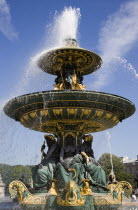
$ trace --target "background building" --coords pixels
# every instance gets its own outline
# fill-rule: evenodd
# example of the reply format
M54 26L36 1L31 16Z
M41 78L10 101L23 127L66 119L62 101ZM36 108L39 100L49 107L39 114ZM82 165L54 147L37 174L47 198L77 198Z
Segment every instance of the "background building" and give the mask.
M123 162L126 167L126 169L125 169L127 173L132 174L133 175L135 180L137 184L137 189L138 187L138 156L137 154L137 159L130 159L127 157L121 157Z

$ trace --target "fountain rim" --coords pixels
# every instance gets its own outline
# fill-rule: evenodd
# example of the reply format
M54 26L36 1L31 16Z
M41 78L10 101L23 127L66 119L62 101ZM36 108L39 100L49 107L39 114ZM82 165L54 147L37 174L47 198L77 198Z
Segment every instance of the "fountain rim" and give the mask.
M8 101L5 105L4 107L13 100L17 99L18 97L18 99L25 96L40 94L46 93L50 92L48 93L53 93L68 92L78 92L83 93L81 92L86 93L84 92L88 93L90 92L91 93L96 93L110 96L114 97L118 97L119 98L124 99L132 104L136 108L134 103L130 100L126 98L119 95L108 93L100 91L83 90L73 90L65 89L63 90L51 90L41 91L30 93L25 94L18 96L16 96Z
M11 118L15 120L19 121L13 114L13 112L18 109L22 109L23 107L30 106L36 104L45 104L45 102L49 104L50 102L55 103L56 101L60 102L61 101L66 102L64 101L68 101L67 103L69 103L69 101L75 101L79 103L80 100L80 103L94 103L99 104L98 107L101 104L104 104L109 107L111 106L115 107L120 110L124 111L125 115L120 120L126 119L127 118L133 115L136 109L134 103L130 101L130 100L120 96L103 92L94 91L84 90L47 90L49 91L33 92L35 93L26 94L16 97L8 101L5 105L3 109L5 114ZM48 98L45 100L44 96L47 94L49 95L48 97L50 97L50 93L52 95L56 93L57 94L64 94L68 93L71 97L71 94L76 93L80 93L80 95L78 99L73 100L73 98L71 99L65 99L66 96L65 95L60 98L55 99L57 98L56 97L50 101L49 102ZM81 101L81 94L85 94L90 93L91 97L90 99L88 96L88 94L85 100L83 97ZM27 98L28 95L30 97L29 100L33 100L36 102L34 103L29 103L26 102ZM119 104L123 102L124 100L124 105L122 104L123 106L127 106L125 108L121 107L122 106L117 104L119 103ZM108 101L104 102L104 101L106 98L103 98L106 96L110 98L107 98ZM31 99L31 97L35 96L36 94L36 99L34 98ZM95 98L98 99L98 95L100 96L99 100L95 100ZM86 107L91 107L91 105L86 105ZM15 104L17 104L16 108L14 108ZM122 100L117 102L117 99ZM94 100L93 102L92 97L92 95ZM76 107L81 106L79 105L75 107L78 108ZM114 103L114 99L115 97L115 101ZM13 111L11 114L12 109ZM60 106L63 107L63 105ZM72 104L71 107L73 107ZM129 111L128 109L129 106ZM40 96L40 100L39 98Z

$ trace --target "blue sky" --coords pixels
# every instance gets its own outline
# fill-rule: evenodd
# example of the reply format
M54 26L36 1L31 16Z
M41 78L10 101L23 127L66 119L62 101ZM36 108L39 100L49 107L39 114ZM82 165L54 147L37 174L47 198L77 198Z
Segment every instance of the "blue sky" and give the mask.
M94 90L99 90L104 92L116 94L130 99L138 108L138 81L136 73L138 73L138 62L137 58L138 50L138 1L116 0L111 1L109 0L84 0L53 0L49 1L45 0L25 0L21 1L17 0L0 0L0 71L1 75L0 80L0 94L1 110L4 102L15 96L31 92L52 89L52 83L54 79L40 70L38 74L32 73L32 79L28 79L26 73L29 68L29 64L30 58L34 56L43 49L47 49L50 40L49 38L50 34L49 29L53 27L53 18L56 10L59 15L66 7L80 8L81 17L79 24L78 35L79 45L84 48L91 50L101 55L104 61L104 66L94 74L88 76L84 79L84 83L87 83L87 89ZM35 132L23 127L19 123L7 118L1 111L0 130L0 162L14 164L18 163L25 164L37 164L41 157L40 149L43 142L43 133ZM111 147L112 153L118 156L127 156L134 159L138 153L137 149L138 145L138 114L136 110L134 115L120 123L115 127L109 130L111 137ZM102 153L109 152L107 137L107 132L94 133L94 149L96 158L99 158Z

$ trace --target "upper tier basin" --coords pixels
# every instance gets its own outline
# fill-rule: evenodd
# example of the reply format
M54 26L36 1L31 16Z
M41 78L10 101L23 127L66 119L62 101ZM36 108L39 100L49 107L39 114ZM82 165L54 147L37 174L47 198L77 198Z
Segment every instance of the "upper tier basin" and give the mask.
M57 72L62 73L60 72L65 71L65 67L66 65L70 65L72 69L78 72L80 72L81 75L86 75L92 73L101 67L102 63L102 60L100 56L93 52L82 48L76 47L64 47L66 48L61 48L52 50L48 52L47 52L40 57L38 62L38 66L44 71L51 74L56 75L59 73Z
M5 114L14 119L18 121L26 127L35 130L55 134L62 131L72 130L80 132L85 134L105 130L111 128L116 125L121 121L126 118L130 117L135 111L135 107L133 103L127 99L119 96L105 93L101 92L92 91L68 90L61 90L59 91L47 91L34 93L21 96L15 98L11 100L5 105L4 110Z

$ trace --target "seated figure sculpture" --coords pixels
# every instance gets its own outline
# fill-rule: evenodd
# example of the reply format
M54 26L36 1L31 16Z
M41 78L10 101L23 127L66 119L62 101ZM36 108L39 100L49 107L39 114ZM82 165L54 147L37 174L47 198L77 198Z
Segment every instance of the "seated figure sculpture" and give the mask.
M57 187L60 189L64 188L69 181L73 179L77 184L81 183L81 182L84 177L84 168L82 162L83 162L83 158L81 154L79 154L79 150L78 146L75 145L75 138L69 134L65 139L65 142L61 149L60 154L60 160L56 168L56 179L61 181L56 183L60 186Z
M59 151L59 146L55 139L52 135L45 135L44 137L46 140L48 148L47 154L43 153L43 160L42 158L41 163L33 168L32 169L32 175L34 188L37 189L43 188L47 189L51 186L47 185L50 183L47 181L52 181L52 180L54 176L54 170L58 161ZM45 145L42 145L41 151L43 151L45 149Z
M104 171L95 159L94 157L94 153L92 147L93 137L90 133L89 135L84 135L83 137L84 141L81 148L81 153L86 159L86 163L84 164L85 170L85 174L86 172L85 178L90 180L91 184L92 184L97 187L98 186L99 186L99 190L101 190L100 186L101 187L103 188L101 189L105 189L106 183L106 176Z
M60 157L60 161L57 165L56 170L56 179L61 181L56 183L58 183L58 188L60 189L64 188L69 181L73 179L78 185L81 189L83 185L82 181L85 179L88 179L90 183L92 190L97 188L98 186L98 191L104 191L106 185L105 172L95 160L93 157L93 151L90 146L92 142L92 136L85 136L84 140L88 139L87 140L89 139L89 141L85 141L85 148L83 143L82 147L80 152L78 146L75 145L75 138L70 135L69 134L65 140L65 145L61 148Z
M89 180L91 190L94 190L98 188L98 192L102 192L105 187L106 183L105 176L105 172L95 160L93 151L91 147L93 138L90 134L83 137L84 141L81 145L76 145L75 137L70 134L68 134L64 140L64 143L61 148L52 135L46 135L44 136L46 140L48 146L48 150L47 154L44 153L45 145L43 145L41 149L43 156L41 163L33 168L32 169L33 184L35 189L43 189L48 191L50 189L52 180L57 180L56 184L58 189L64 189L68 182L72 180L81 188L83 187L83 180Z

